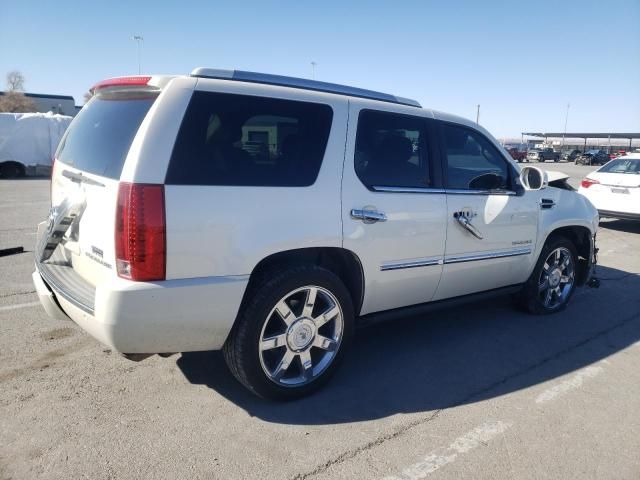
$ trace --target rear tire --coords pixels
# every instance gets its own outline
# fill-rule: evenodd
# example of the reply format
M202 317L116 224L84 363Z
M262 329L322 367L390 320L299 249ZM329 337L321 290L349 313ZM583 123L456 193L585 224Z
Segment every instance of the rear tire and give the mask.
M238 381L255 394L261 397L274 400L291 400L305 396L321 388L335 372L349 345L354 332L354 312L351 297L343 282L333 272L314 265L303 265L286 269L264 279L248 291L233 329L223 348L224 357L232 373Z
M18 163L11 161L0 165L0 178L8 179L12 179L24 177L25 173L24 168Z
M520 306L532 314L541 315L555 313L565 309L575 289L577 261L578 256L574 244L563 236L553 235L546 242L534 269L520 294L518 299Z

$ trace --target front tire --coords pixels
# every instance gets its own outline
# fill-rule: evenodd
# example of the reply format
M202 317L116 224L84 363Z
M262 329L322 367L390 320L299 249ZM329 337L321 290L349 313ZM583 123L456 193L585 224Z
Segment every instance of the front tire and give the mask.
M225 359L232 373L242 384L256 395L273 400L289 400L306 396L323 386L335 372L353 336L354 324L354 311L350 295L340 278L330 271L314 265L308 265L289 268L266 278L248 291L233 329L223 348Z
M572 242L562 236L552 236L547 241L543 248L535 267L520 295L520 304L528 311L533 314L540 315L549 314L561 311L566 307L575 289L577 258L577 252Z

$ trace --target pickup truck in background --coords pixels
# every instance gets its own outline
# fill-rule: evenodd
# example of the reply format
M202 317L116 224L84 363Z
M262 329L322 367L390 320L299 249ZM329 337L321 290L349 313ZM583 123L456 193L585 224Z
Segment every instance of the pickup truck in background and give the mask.
M530 161L544 162L548 160L552 160L557 163L560 159L560 153L553 150L553 148L547 147L549 148L537 149L532 149L528 151L527 156L527 160Z
M512 147L507 149L512 158L518 162L521 162L526 161L527 157L527 152Z

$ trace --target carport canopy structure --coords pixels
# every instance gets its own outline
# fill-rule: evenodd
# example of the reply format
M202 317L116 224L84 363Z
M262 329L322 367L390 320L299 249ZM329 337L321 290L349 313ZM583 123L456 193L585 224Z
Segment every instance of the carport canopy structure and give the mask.
M640 133L624 133L616 132L606 133L562 132L522 132L522 136L528 136L533 137L544 138L546 143L548 138L579 138L584 139L584 145L586 150L587 139L608 139L609 141L612 139L625 139L629 141L629 149L632 149L632 141L636 139L640 139Z

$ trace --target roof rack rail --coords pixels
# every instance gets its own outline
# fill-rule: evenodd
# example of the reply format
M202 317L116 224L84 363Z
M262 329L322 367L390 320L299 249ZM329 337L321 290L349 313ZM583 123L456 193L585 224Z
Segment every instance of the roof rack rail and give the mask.
M209 68L200 67L193 70L190 75L194 77L219 79L258 83L296 88L316 91L363 98L416 107L421 108L420 103L414 100L374 91L359 88L307 79L247 71Z

